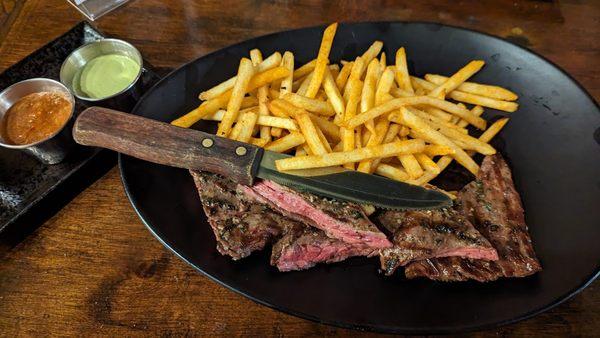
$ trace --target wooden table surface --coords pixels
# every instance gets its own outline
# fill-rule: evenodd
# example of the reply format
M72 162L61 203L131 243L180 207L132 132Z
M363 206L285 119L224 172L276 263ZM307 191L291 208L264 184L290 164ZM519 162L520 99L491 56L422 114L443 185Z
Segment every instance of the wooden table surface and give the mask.
M360 335L367 334L317 324L266 308L220 286L199 274L167 250L147 231L130 206L123 191L117 170L113 169L20 243L4 243L0 256L0 335L142 335L148 334L239 335ZM136 0L98 20L95 24L106 33L129 40L140 49L145 58L158 67L172 68L212 51L249 38L272 32L338 21L417 20L433 21L476 29L505 38L535 50L559 65L573 76L598 100L600 96L600 1L593 1L371 1L368 6L362 1L220 1ZM82 16L64 0L0 0L0 71L24 57L82 20ZM526 321L473 335L597 335L600 330L600 285L596 282L574 298L547 312Z

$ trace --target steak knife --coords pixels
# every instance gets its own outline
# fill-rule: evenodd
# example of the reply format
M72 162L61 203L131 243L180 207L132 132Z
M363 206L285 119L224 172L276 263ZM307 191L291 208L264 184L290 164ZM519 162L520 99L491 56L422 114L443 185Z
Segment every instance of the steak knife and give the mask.
M377 176L344 169L342 167L300 170L281 172L275 168L275 161L290 156L265 150L253 145L219 137L215 135L192 129L188 129L134 115L98 107L90 107L81 113L76 120L73 129L73 137L78 144L106 148L144 160L164 165L188 169L206 171L222 175L244 185L252 185L256 178L267 179L298 190L313 193L321 196L389 209L403 210L412 209L426 209L446 207L452 204L451 200L443 193Z

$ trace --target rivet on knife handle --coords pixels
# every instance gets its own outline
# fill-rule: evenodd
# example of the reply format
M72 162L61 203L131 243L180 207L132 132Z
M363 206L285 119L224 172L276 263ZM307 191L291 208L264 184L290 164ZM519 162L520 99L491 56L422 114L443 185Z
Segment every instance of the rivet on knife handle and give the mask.
M103 147L138 158L155 163L188 169L202 170L220 174L240 183L251 185L255 176L263 153L262 149L253 145L218 137L214 135L191 129L180 128L166 123L153 120L134 115L98 107L91 107L82 112L77 119L73 128L73 135L76 142L85 145Z

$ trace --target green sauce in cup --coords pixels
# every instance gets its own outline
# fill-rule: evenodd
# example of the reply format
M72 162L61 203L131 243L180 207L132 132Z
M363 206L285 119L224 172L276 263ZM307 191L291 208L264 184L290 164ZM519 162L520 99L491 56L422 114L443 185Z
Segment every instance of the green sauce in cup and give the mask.
M73 82L75 89L85 94L90 98L99 99L105 98L121 92L134 82L140 70L141 66L134 60L124 55L118 54L109 54L96 57L91 60L81 69L75 75Z

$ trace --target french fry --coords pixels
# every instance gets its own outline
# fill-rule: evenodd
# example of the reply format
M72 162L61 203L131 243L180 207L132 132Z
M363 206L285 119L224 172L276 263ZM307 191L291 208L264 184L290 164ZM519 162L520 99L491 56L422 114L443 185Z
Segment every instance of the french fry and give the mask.
M339 142L332 148L332 152L339 152L343 151L343 142L339 141L341 142Z
M309 98L295 93L287 93L282 96L282 100L283 99L298 107L302 108L308 111L316 113L323 116L331 116L335 114L332 106L327 102Z
M330 144L325 136L318 126L316 126L316 130L319 138L321 142L324 146L327 152L330 153L332 152L332 149Z
M366 64L361 57L357 57L353 63L350 75L348 81L349 84L352 81L357 82L355 81L360 81L361 76L365 69ZM344 89L343 97L346 103L348 104L349 100L349 87L347 83ZM361 84L361 91L362 89L362 82ZM355 85L357 85L356 82Z
M265 149L270 151L279 152L281 153L287 151L304 143L305 139L301 133L293 131L289 134L276 140L271 142L265 146Z
M203 103L197 108L175 120L170 124L180 127L188 128L200 120L205 116L213 114L221 108L226 107L231 97L231 90L229 90L213 99ZM248 88L247 91L249 92L259 87L272 82L277 79L280 79L288 75L289 71L283 67L276 67L255 75L254 75L248 84Z
M436 85L428 81L414 76L410 76L411 84L415 89L421 89L426 92L430 92L436 88Z
M435 173L438 174L440 173L440 170L436 163L429 157L425 154L421 153L414 155L421 167L427 171L430 171Z
M415 93L412 93L394 86L392 86L391 90L390 88L390 93L393 97L397 98L404 97L410 97L415 96Z
M306 91L307 91L312 79L314 72L309 74L308 74L303 81L297 91L297 94L304 96L306 96Z
M299 130L297 125L295 121L289 118L284 118L272 116L259 115L256 124L263 126L280 128L285 129L292 131L296 131ZM225 113L225 110L220 110L212 115L206 117L205 120L221 121ZM238 119L239 122L239 116Z
M360 109L361 115L375 106L375 93L378 77L379 67L379 63L377 59L373 59L368 65L363 86L362 88L360 104ZM368 130L372 133L374 133L374 123L372 119L365 121L365 125Z
M470 82L464 82L455 89L463 92L482 96L498 100L510 101L514 101L518 99L518 95L511 91L504 88L498 86L488 85ZM444 76L432 74L428 74L424 76L426 80L435 84L439 85L447 81L449 79Z
M400 125L394 123L390 123L381 144L383 144L391 142L395 139L400 129ZM377 158L372 160L371 168L371 172L373 172L377 168L379 164L382 159L381 158Z
M483 114L484 110L481 106L476 106L471 109L471 113L476 116L480 116ZM468 122L464 120L460 119L456 124L457 124L457 126L464 128L467 126L468 126Z
M459 163L472 173L476 175L479 168L477 164L463 150L441 133L433 129L424 121L412 113L407 108L402 107L400 111L402 124L403 124L418 132L419 137L431 143L441 145L447 146L453 149L455 152L452 156Z
M332 122L323 117L311 114L310 115L311 119L316 126L321 130L326 137L333 141L338 141L341 139L339 127Z
M293 155L297 157L300 156L306 156L307 154L305 150L304 150L302 146L297 146L296 148L295 155Z
M251 139L250 137L249 143L262 148L263 147L269 142L265 139L256 138L252 137Z
M414 96L416 97L397 98L375 107L346 121L345 123L345 127L352 128L362 124L371 119L374 119L393 110L397 110L408 105L419 105L424 104L436 107L460 117L466 120L471 124L480 129L484 130L486 126L486 121L479 117L475 116L468 110L450 102L427 96Z
M404 182L410 179L408 173L404 170L400 168L395 167L391 165L381 163L383 164L378 165L375 171L376 174L395 180Z
M293 76L294 79L298 79L303 77L306 76L314 71L316 64L317 60L315 59L309 62L298 68L294 71Z
M438 145L434 145L436 144L432 145L427 145L425 149L424 154L428 155L429 157L433 157L442 155L448 155L453 154L456 152L451 148L446 146Z
M264 85L257 89L257 95L259 107L259 114L263 116L269 116L269 111L267 106L268 98L268 86ZM262 56L261 52L257 49L253 49L250 53L251 60L255 69L262 61ZM271 141L270 127L266 126L262 126L260 129L260 138L267 142ZM289 69L290 73L293 71L293 66L292 69Z
M250 112L245 112L247 113L242 114L234 128L238 128L241 130L237 134L235 139L242 142L248 142L252 136L253 130L255 125L258 118L258 114Z
M478 105L499 110L509 112L515 112L518 108L518 104L514 102L503 101L481 96L475 94L467 93L456 90L449 93L448 96L454 100L471 104Z
M362 55L361 57L366 65L370 64L371 60L372 60L377 57L377 56L381 51L383 47L383 42L379 41L375 41Z
M456 130L456 131L464 134L468 134L468 131L466 129L439 118L433 115L428 114L425 112L415 108L407 107L411 112L427 122L434 128L448 128ZM388 120L396 122L397 114L391 112L388 116Z
M371 147L367 147L346 152L329 153L321 155L306 156L300 157L295 157L277 160L275 162L277 170L281 171L314 168L327 167L339 165L346 163L358 162L364 159L370 159L378 157L387 157L410 153L418 153L424 151L425 145L422 140L408 140L404 141L398 141Z
M298 115L305 114L308 112L306 110L295 105L286 100L282 99L276 99L270 101L268 105L270 110L274 115L282 117L289 116L294 117Z
M246 58L241 58L237 76L227 107L227 111L223 119L219 124L217 132L218 136L226 137L228 136L233 124L237 119L239 110L243 99L249 89L249 84L254 72L254 68L251 61Z
M358 57L354 64L352 73L351 73L349 82L346 86L346 92L348 93L348 97L343 118L346 119L351 119L356 113L362 87L362 83L358 78L358 67L361 67L362 61ZM350 151L356 148L356 139L360 140L360 138L355 138L355 133L354 128L341 128L340 133L343 144L343 150L346 152ZM354 163L345 163L343 167L353 170L354 168Z
M349 62L344 65L343 66L335 80L336 85L340 92L341 93L343 92L351 72L354 63L353 62Z
M425 106L420 108L422 108L422 109L431 115L441 119L445 121L451 121L454 116L451 114L447 113L442 110L441 109L429 106ZM459 127L466 127L469 123L465 121L466 124Z
M291 93L292 89L293 82L294 66L294 56L292 52L286 51L282 58L281 65L289 70L290 74L281 81L280 90L280 97L287 93Z
M317 128L312 121L309 115L305 113L295 116L295 118L303 135L308 146L315 155L322 155L328 153L327 149L319 137L317 130Z
M377 121L375 128L375 133L372 133L367 143L366 142L366 147L378 145L382 143L385 136L386 136L387 130L389 126L389 122L386 118L382 118ZM357 170L361 172L368 173L372 172L372 164L373 164L372 160L364 160L359 163ZM393 72L392 74L392 81L393 79Z
M219 96L229 90L232 89L238 76L235 76L208 90L204 91L199 94L199 98L202 100L210 100L215 98ZM254 71L256 73L260 73L273 68L279 65L282 58L280 52L275 52L266 59L262 61L257 65L255 66Z
M419 163L416 158L413 154L402 154L397 157L400 162L407 173L411 179L417 178L423 175L423 171Z
M401 126L401 128L398 134L401 137L405 137L409 135L410 130L409 128L405 126Z
M319 50L315 67L312 78L306 91L305 96L311 98L315 97L321 85L325 72L328 63L329 55L337 28L338 24L334 23L326 28L323 34L321 45Z
M392 67L387 67L382 74L377 85L377 88L375 92L375 105L379 105L387 101L385 95L389 93L393 84L394 80L394 72Z
M385 52L382 52L380 56L380 58L379 63L381 68L381 72L383 72L387 66L387 63L386 56Z
M405 51L404 47L402 47L396 51L396 61L395 68L396 72L395 74L397 83L400 89L408 93L414 93L414 91L410 81L407 64L407 60Z
M271 136L278 138L282 136L283 130L282 128L274 127L272 128L271 129Z
M490 142L493 137L499 133L509 120L508 118L501 118L492 124L479 138L480 141L486 143Z
M436 88L429 92L430 96L438 98L443 98L455 89L461 84L478 71L484 66L485 62L480 60L476 60L470 62L450 77L443 83L437 86Z
M339 119L343 118L343 114L345 109L345 105L343 99L339 90L334 80L334 78L328 69L326 69L325 76L323 80L323 87L327 97L336 115L336 118Z

